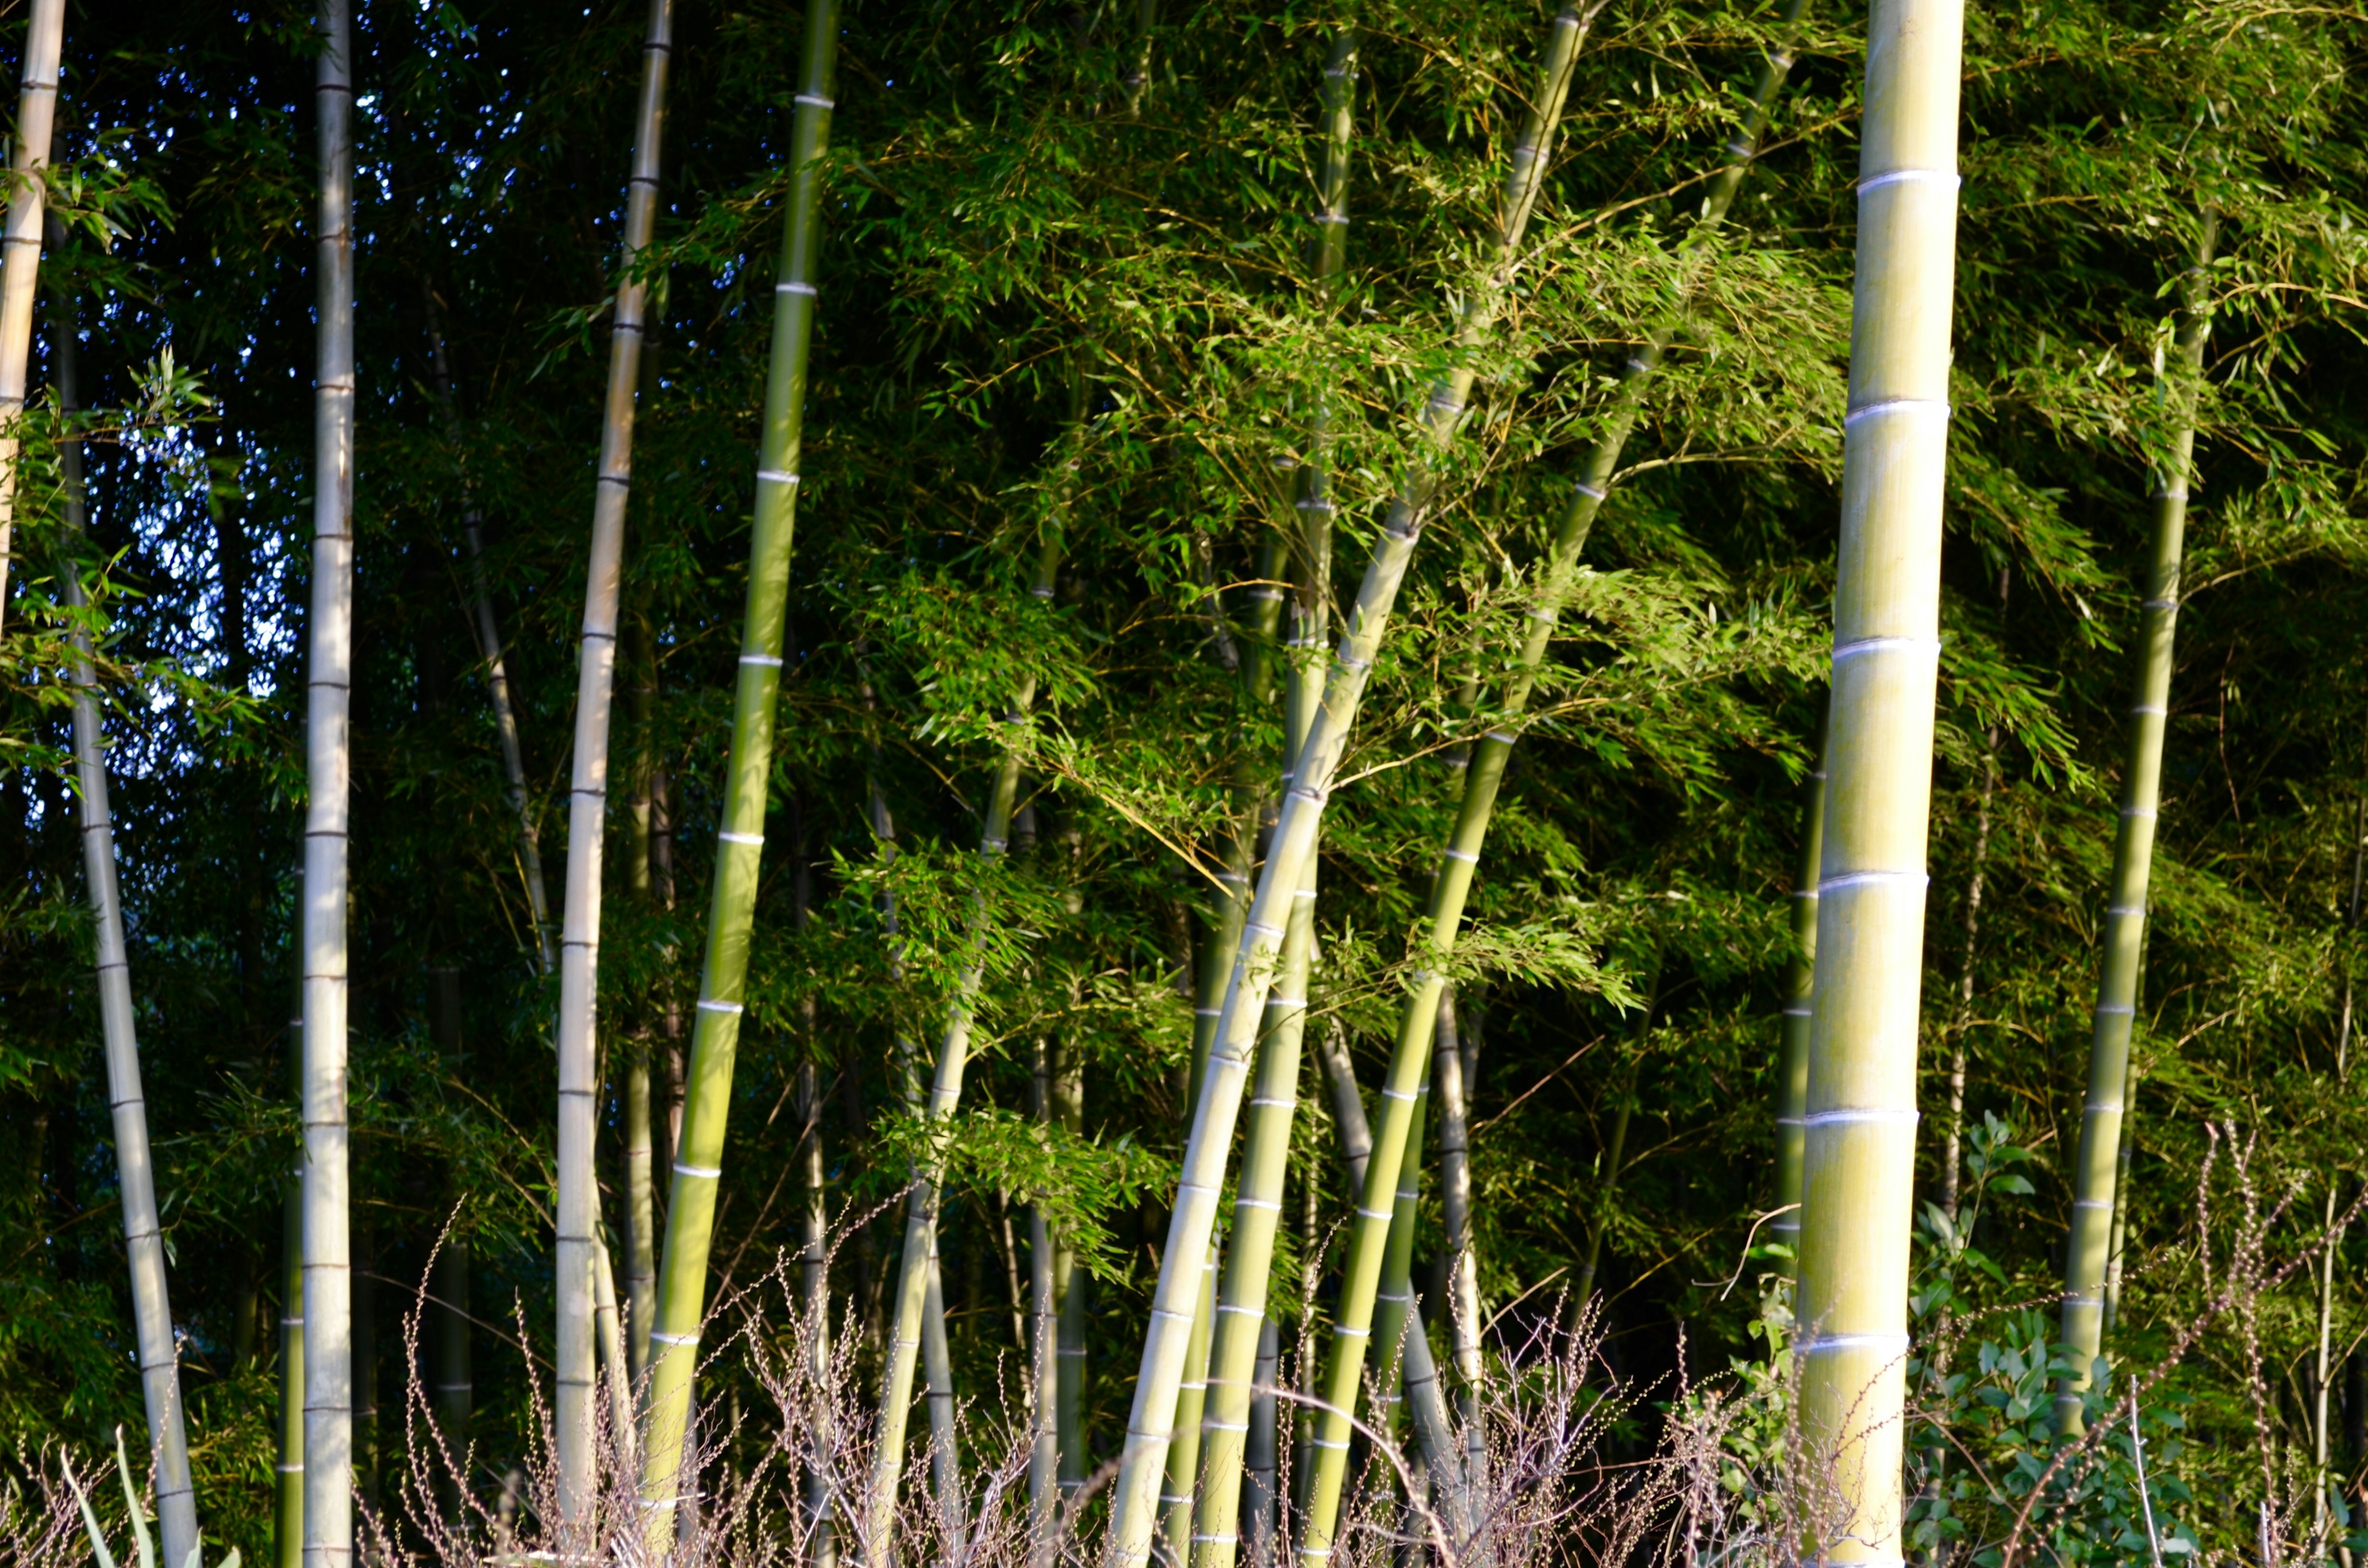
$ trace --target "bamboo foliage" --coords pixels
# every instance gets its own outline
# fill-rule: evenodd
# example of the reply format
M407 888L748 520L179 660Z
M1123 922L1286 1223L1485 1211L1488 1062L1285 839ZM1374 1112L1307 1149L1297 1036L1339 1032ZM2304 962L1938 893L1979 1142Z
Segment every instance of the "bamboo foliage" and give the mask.
M139 1365L154 1471L157 1523L167 1562L186 1562L198 1544L198 1528L184 1427L184 1414L129 972L98 697L88 630L78 624L71 631L74 767L81 803L83 852L97 941L97 979ZM60 451L63 517L68 540L79 540L85 527L82 443L70 426L77 412L78 327L68 290L56 289L51 358L58 409L70 426ZM69 608L86 608L78 564L69 562L63 574Z
M353 320L351 36L348 0L323 0L316 94L320 180L317 233L319 305L313 599L308 634L307 790L300 952L304 986L301 1121L303 1134L304 1469L302 1534L304 1568L347 1568L352 1559L353 1379L347 1082L352 648L354 606L353 472L355 389Z
M595 1331L592 1290L598 1206L594 1145L598 1091L595 1039L604 843L625 513L630 487L633 422L649 286L636 275L636 261L653 238L656 211L664 102L672 32L672 0L652 0L643 55L643 75L611 341L579 658L571 784L557 1044L559 1086L557 1153L555 1437L562 1513L570 1523L583 1520L598 1491L594 1467Z
M744 1003L780 691L811 336L815 311L821 163L827 148L838 29L836 0L818 0L808 8L790 153L792 173L778 279L746 602L708 934L661 1259L640 1488L650 1551L662 1554L673 1535L698 1354L736 1045Z
M1108 1557L1114 1568L1133 1568L1150 1555L1156 1499L1184 1371L1198 1289L1248 1067L1275 973L1275 959L1363 688L1435 491L1436 472L1423 462L1406 474L1378 534L1326 680L1324 696L1282 806L1233 966L1208 1070L1199 1088L1115 1487ZM1490 273L1464 302L1453 338L1451 366L1432 386L1417 419L1425 445L1443 450L1459 428L1475 376L1472 355L1496 317L1537 197L1580 41L1595 12L1565 8L1550 28L1539 97L1514 152L1502 200Z
M2128 710L2127 746L2108 905L2100 935L2101 960L2066 1265L2060 1335L2076 1368L2058 1385L2055 1415L2059 1432L2076 1435L2083 1426L2081 1402L2101 1348L2104 1295L2129 1071L2129 1052L2143 960L2146 903L2174 650L2189 485L2194 442L2198 388L2211 321L2206 279L2216 235L2217 217L2207 210L2182 288L2182 317L2164 386L2167 441L2154 473L2151 556L2142 609L2135 699Z
M5 231L0 231L0 618L5 618L12 546L19 449L36 302L38 270L43 238L46 185L51 158L63 40L64 0L36 0L29 13Z
M1833 1491L1832 1534L1813 1545L1833 1563L1899 1561L1908 1262L1914 1167L1916 1065L1935 688L1956 208L1956 120L1963 15L1958 0L1878 0L1870 17L1859 192L1859 232L1826 770L1827 774L1806 1104L1797 1311L1804 1459Z

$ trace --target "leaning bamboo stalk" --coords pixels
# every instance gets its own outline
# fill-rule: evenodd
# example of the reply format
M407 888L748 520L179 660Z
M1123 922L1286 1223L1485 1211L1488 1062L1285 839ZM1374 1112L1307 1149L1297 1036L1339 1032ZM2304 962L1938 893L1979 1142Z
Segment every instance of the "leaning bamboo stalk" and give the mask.
M715 879L661 1262L641 1485L649 1551L663 1555L673 1540L685 1438L705 1312L705 1290L757 886L783 652L810 341L816 303L814 263L820 224L817 210L827 140L838 28L837 0L816 0L808 8L790 154L791 178L775 306L772 350L757 474L757 499Z
M2192 464L2198 388L2211 319L2206 281L2217 229L2216 215L2206 212L2182 291L2182 317L2164 389L2169 439L2154 472L2151 557L2142 613L2135 699L2129 710L2126 756L2109 899L2100 941L2102 954L2081 1134L2075 1169L2074 1213L2067 1244L2060 1334L2076 1370L2059 1381L2055 1407L2058 1431L2070 1436L2083 1429L2082 1399L2102 1346L2102 1301L2143 940L2174 650L2189 481Z
M308 658L307 786L300 950L304 990L303 1066L301 1115L304 1145L303 1295L305 1305L303 1560L306 1568L347 1568L353 1558L353 1378L347 1085L352 642L354 601L353 468L356 386L353 328L352 160L349 0L322 0L316 96L319 167L315 498Z
M902 1477L906 1421L912 1396L915 1366L926 1332L942 1335L941 1312L933 1330L928 1307L933 1276L941 1173L932 1156L915 1174L894 1292L895 1314L887 1350L870 1492L874 1529L864 1545L871 1568L886 1568L894 1554L892 1520ZM939 1132L952 1118L966 1072L976 997L984 980L984 960L973 958L959 975L922 1115ZM1008 750L998 767L985 818L980 852L983 860L999 858L1008 851L1019 781L1019 753ZM941 1509L953 1506L958 1490L951 1484L951 1388L941 1388L934 1353L930 1391ZM1030 592L1037 597L1051 597L1062 551L1059 529L1049 529L1039 554ZM1023 682L1007 722L1023 725L1035 698L1033 678Z
M595 1329L590 1294L598 1208L595 1153L598 1090L595 1040L609 745L626 506L630 488L633 426L648 287L636 274L637 258L655 234L666 71L671 49L672 0L651 0L611 341L580 643L560 963L556 1235L557 1315L554 1430L562 1530L586 1529L598 1491L594 1449Z
M1808 1545L1837 1564L1900 1561L1907 1307L1916 1124L1916 1074L1935 686L1956 196L1956 120L1963 27L1962 0L1876 0L1868 27L1851 365L1844 452L1816 964L1812 1006L1797 1315L1804 1460L1832 1497L1831 1535Z
M1133 1568L1148 1558L1156 1520L1156 1503L1182 1378L1202 1262L1213 1228L1224 1166L1284 928L1372 665L1434 495L1437 472L1426 456L1408 470L1383 523L1330 669L1318 715L1285 799L1237 951L1209 1066L1196 1101L1114 1493L1107 1556L1113 1568ZM1444 449L1459 428L1474 378L1474 353L1499 310L1537 195L1578 47L1594 12L1566 8L1557 14L1549 36L1541 95L1515 153L1502 201L1491 271L1464 301L1448 368L1434 383L1417 417L1422 442L1430 453Z
M38 0L30 8L5 232L0 230L0 617L4 617L11 555L21 432L33 330L39 265L44 232L46 183L51 159L63 25L64 0Z
M154 1478L156 1513L166 1562L185 1562L197 1546L198 1529L184 1429L184 1416L128 965L98 699L89 630L78 621L70 630L74 739L85 871L97 939L97 981L140 1371ZM63 287L55 290L51 357L59 414L68 424L59 449L64 528L69 540L79 540L85 526L82 444L70 424L77 415L78 329L70 292ZM77 612L87 608L77 561L67 561L63 574L67 606Z

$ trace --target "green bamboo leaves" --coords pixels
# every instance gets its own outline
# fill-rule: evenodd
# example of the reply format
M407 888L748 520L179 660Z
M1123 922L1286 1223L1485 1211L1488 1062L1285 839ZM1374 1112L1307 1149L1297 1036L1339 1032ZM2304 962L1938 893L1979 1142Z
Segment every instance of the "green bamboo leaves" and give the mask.
M582 1523L595 1496L595 1260L599 1200L594 1158L598 1091L595 1039L603 858L625 512L631 481L633 422L649 285L635 275L635 259L652 240L655 219L664 103L672 33L672 0L652 0L611 342L579 654L560 971L557 1135L555 1441L562 1518L570 1528Z
M2128 1083L2129 1053L2143 954L2146 903L2174 651L2189 483L2194 443L2198 386L2211 319L2206 278L2216 236L2217 216L2207 211L2182 289L2183 312L2165 387L2168 442L2154 476L2152 550L2142 615L2135 699L2128 710L2127 747L2095 1012L2087 1095L2075 1175L2075 1203L2066 1255L2061 1335L2079 1370L2061 1381L2055 1404L2058 1432L2076 1435L2082 1427L2082 1396L2102 1341L2104 1300Z
M353 468L355 417L351 35L348 0L324 0L319 14L316 105L318 142L316 446L306 731L307 787L299 952L303 983L302 1084L304 1462L302 1532L304 1568L347 1568L353 1557L353 1376L347 1084L348 972L347 945L354 607Z
M815 275L823 159L827 148L838 29L836 0L817 0L808 8L790 153L791 180L775 298L773 339L758 462L756 517L705 959L694 1024L682 1120L659 1275L641 1486L650 1551L661 1556L671 1540L705 1305L705 1290L757 892L782 665L810 344L817 300Z
M1956 196L1956 125L1963 15L1959 0L1877 0L1870 18L1861 166L1856 288L1844 462L1816 970L1810 1025L1797 1306L1803 1439L1811 1473L1831 1478L1837 1513L1814 1550L1835 1563L1898 1562L1901 1550L1907 1294L1914 1167L1916 1067L1939 621L1940 556L1946 458Z

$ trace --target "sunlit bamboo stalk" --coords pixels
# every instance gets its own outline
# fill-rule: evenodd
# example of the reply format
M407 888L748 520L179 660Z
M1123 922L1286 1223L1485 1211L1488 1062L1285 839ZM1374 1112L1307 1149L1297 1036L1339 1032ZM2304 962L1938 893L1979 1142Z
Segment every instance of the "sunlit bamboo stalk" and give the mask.
M2058 1432L2074 1436L2083 1427L2082 1402L2102 1346L2103 1296L2144 936L2175 640L2189 483L2192 475L2198 391L2211 317L2207 278L2217 231L2217 214L2207 211L2202 219L2192 263L2182 278L2180 322L2162 384L2165 445L2154 472L2151 548L2141 620L2135 698L2128 711L2127 746L2109 898L2100 937L2101 960L2080 1140L2074 1170L2074 1208L2066 1251L2060 1335L2076 1370L2058 1381L2055 1411Z
M1832 1498L1820 1540L1802 1544L1836 1564L1900 1561L1908 1267L1916 1128L1916 1075L1935 688L1956 203L1956 125L1963 24L1962 0L1876 0L1868 24L1851 362L1846 418L1817 941L1805 1109L1801 1251L1796 1298L1803 1462Z
M782 661L810 340L814 314L819 202L839 30L836 0L814 0L808 9L788 162L791 176L775 300L773 342L758 460L756 517L706 950L687 1076L683 1119L674 1155L644 1430L641 1494L648 1550L662 1555L673 1540L687 1426L705 1314L705 1291L760 865Z
M12 547L19 451L36 304L39 263L45 232L45 202L58 90L64 11L64 0L35 0L29 10L11 168L8 209L4 231L0 231L0 619L5 617Z

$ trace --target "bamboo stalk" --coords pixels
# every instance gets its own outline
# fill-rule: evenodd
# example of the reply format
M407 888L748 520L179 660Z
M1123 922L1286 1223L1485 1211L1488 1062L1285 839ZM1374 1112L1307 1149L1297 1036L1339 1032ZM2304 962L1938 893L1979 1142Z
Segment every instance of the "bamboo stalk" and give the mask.
M74 741L85 866L97 940L97 982L141 1381L154 1470L156 1516L167 1562L185 1562L197 1545L198 1528L184 1428L184 1416L130 980L97 691L89 631L77 622L71 631ZM52 355L58 411L69 426L59 449L63 521L68 540L80 540L85 526L82 443L70 424L77 415L78 330L70 286L53 290ZM86 608L78 562L67 561L63 571L67 605L75 611Z
M645 1390L650 1359L650 1335L655 1316L657 1238L653 1111L652 1045L645 1029L626 1042L624 1085L620 1097L627 1227L625 1234L627 1340L630 1367L637 1397ZM657 906L652 869L653 808L649 751L655 673L646 621L637 616L628 623L629 664L634 677L628 693L629 715L638 744L631 766L632 788L626 823L626 869L629 892L646 905Z
M1822 860L1827 777L1826 767L1827 720L1820 718L1816 767L1808 774L1803 796L1803 829L1793 883L1789 897L1793 950L1786 973L1775 1123L1777 1137L1776 1210L1768 1225L1771 1242L1792 1249L1782 1269L1787 1278L1797 1275L1809 1073L1809 1042L1819 916L1818 881Z
M1250 1403L1240 1529L1248 1568L1270 1568L1278 1522L1278 1402L1274 1385L1280 1360L1280 1329L1271 1316L1261 1318L1253 1378L1253 1398Z
M1055 1415L1059 1486L1064 1504L1071 1504L1081 1494L1092 1465L1086 1419L1089 1274L1081 1265L1071 1237L1057 1231L1053 1239L1053 1286L1057 1304ZM1073 1047L1061 1045L1053 1081L1053 1110L1061 1124L1073 1137L1083 1136L1085 1090L1082 1057Z
M1434 1072L1436 1099L1440 1110L1440 1177L1442 1224L1446 1256L1443 1273L1451 1343L1457 1376L1456 1417L1463 1429L1465 1485L1476 1514L1484 1509L1487 1490L1488 1454L1478 1394L1482 1376L1481 1309L1472 1224L1473 1192L1469 1152L1469 1111L1464 1065L1466 1044L1458 1027L1456 990L1451 984L1440 996Z
M302 1246L305 1301L303 1568L347 1568L352 1560L353 1403L347 1107L347 934L354 540L352 535L355 370L353 331L352 160L349 0L321 0L316 95L319 168L315 504L308 657L307 790L300 948L304 990L304 1058L301 1116L304 1143Z
M1914 1165L1917 1039L1923 937L1953 267L1957 101L1963 28L1962 0L1877 0L1870 18L1862 129L1850 410L1846 421L1817 944L1804 1121L1804 1201L1796 1306L1804 1455L1833 1500L1830 1535L1808 1545L1836 1564L1900 1561L1907 1301Z
M304 1487L304 1345L302 1252L303 1169L301 1157L290 1168L283 1185L282 1307L278 1327L280 1381L277 1460L274 1479L273 1568L302 1568ZM302 1022L301 1009L289 1027L291 1060L300 1060Z
M888 1346L871 1486L871 1517L880 1523L864 1544L870 1568L888 1568L894 1551L892 1520L902 1477L906 1417L912 1395L916 1356L934 1319L936 1335L942 1335L941 1310L929 1313L941 1174L934 1155L915 1175L894 1294L896 1312ZM949 1122L958 1104L966 1065L976 996L984 979L984 960L973 957L958 977L923 1113L935 1127ZM1017 749L1007 752L997 769L983 826L981 858L999 858L1008 850L1019 779L1019 756ZM951 1392L935 1369L939 1356L932 1352L931 1401L934 1431L944 1410L943 1439L935 1445L941 1511L957 1507L959 1488L951 1483ZM1037 597L1051 597L1061 556L1060 530L1053 527L1041 545L1030 591ZM1034 698L1034 681L1024 681L1007 722L1024 724Z
M1211 1061L1197 1098L1114 1492L1107 1558L1113 1568L1134 1568L1148 1558L1156 1520L1156 1503L1182 1378L1201 1264L1213 1228L1224 1169L1280 945L1363 687L1434 494L1435 470L1424 460L1406 472L1382 527L1332 664L1318 715L1284 802L1235 958ZM1435 453L1454 439L1474 381L1474 352L1499 310L1537 195L1580 40L1595 12L1565 8L1551 28L1540 97L1514 154L1502 201L1491 270L1463 302L1449 368L1433 385L1417 417L1424 444Z
M838 27L837 0L815 0L808 8L790 158L792 176L779 276L746 602L707 943L662 1254L641 1487L649 1551L663 1555L673 1539L684 1446L704 1317L704 1298L758 877L781 667L810 339L816 302L814 270L823 156L826 150Z
M819 1075L810 1050L816 1036L814 998L810 995L801 1002L809 1053L797 1068L795 1108L802 1128L795 1155L804 1199L801 1210L800 1300L808 1338L801 1348L807 1360L807 1375L818 1387L828 1371L830 1346L827 1224L825 1206L826 1181L821 1126L823 1106ZM809 1562L820 1568L837 1561L830 1477L825 1466L810 1455L803 1479L802 1503L809 1543Z
M35 0L29 13L5 231L0 231L0 617L5 617L17 479L17 464L33 330L39 264L44 233L46 183L51 159L63 26L64 0Z
M1027 1346L1030 1361L1032 1430L1029 1476L1030 1516L1038 1549L1031 1559L1040 1564L1046 1561L1052 1529L1060 1506L1058 1406L1060 1383L1056 1327L1059 1308L1054 1287L1054 1263L1048 1218L1041 1202L1030 1205L1030 1332ZM1040 1128L1049 1125L1053 1115L1052 1065L1047 1042L1040 1037L1032 1044L1030 1115Z
M587 1529L598 1490L594 1449L595 1335L590 1292L598 1210L596 1156L598 971L612 707L626 506L630 488L633 426L648 288L635 274L636 259L654 236L673 0L651 0L611 340L579 653L560 969L556 1237L557 1315L554 1431L562 1531Z
M2215 213L2203 215L2193 264L2184 275L2180 324L2163 391L2169 441L2155 475L2151 554L2139 636L2140 653L2135 700L2129 710L2126 758L2110 892L2100 941L2102 953L2080 1140L2075 1170L2074 1214L2067 1242L2060 1335L2078 1371L2059 1380L2055 1411L2058 1432L2076 1436L2083 1427L2082 1399L2102 1348L2102 1287L2108 1258L2131 1038L2134 1026L2174 649L2186 509L2195 434L2196 393L2211 319L2205 281L2218 226Z

